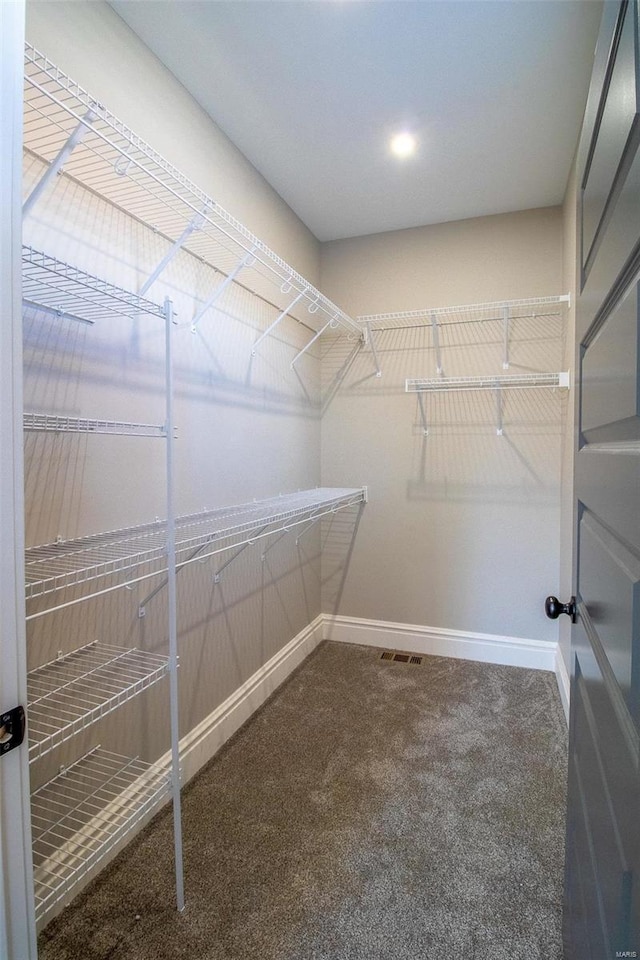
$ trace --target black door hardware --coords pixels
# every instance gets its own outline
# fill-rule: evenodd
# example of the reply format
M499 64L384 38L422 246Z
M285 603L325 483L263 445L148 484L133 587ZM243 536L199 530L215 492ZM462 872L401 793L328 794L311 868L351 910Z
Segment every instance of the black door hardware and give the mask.
M556 620L562 613L570 616L572 624L577 622L577 613L576 598L574 595L568 603L561 603L555 596L548 596L545 601L545 612L547 617Z
M1 756L22 744L24 738L26 726L26 720L24 708L20 706L0 714L0 756Z

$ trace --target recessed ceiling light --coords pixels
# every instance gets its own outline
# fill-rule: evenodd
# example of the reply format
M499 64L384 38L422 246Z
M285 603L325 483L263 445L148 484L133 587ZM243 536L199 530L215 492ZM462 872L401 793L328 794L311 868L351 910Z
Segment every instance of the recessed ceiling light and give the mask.
M411 156L415 151L417 143L415 136L408 132L402 132L395 135L391 138L390 145L392 153L401 158L405 158Z

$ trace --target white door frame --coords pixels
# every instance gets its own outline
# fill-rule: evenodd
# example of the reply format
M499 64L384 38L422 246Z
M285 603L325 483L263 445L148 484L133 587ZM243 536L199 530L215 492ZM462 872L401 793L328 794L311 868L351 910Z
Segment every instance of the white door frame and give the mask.
M0 710L8 710L20 704L26 705L26 655L23 568L24 564L24 505L23 482L22 380L21 213L22 185L22 112L24 61L25 0L0 0L0 140L3 146L0 156L0 604ZM0 758L0 954L6 960L35 960L37 953L33 890L29 789L28 746L24 744Z

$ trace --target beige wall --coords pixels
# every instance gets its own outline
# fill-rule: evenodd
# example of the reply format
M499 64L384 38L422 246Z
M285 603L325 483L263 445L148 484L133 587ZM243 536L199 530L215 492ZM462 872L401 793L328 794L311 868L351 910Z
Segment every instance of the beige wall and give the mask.
M177 511L182 514L316 486L320 481L319 362L312 349L291 372L289 362L311 335L304 325L285 320L252 358L251 345L278 314L273 306L235 286L192 334L188 322L221 277L183 250L148 293L160 304L166 294L172 297L180 325L174 330ZM105 2L29 4L27 39L82 85L314 283L318 280L319 246L310 233ZM263 543L248 548L215 584L213 575L225 558L193 566L179 576L181 735L208 715L321 611L317 531L296 546L293 535L282 540L261 560ZM28 411L154 423L164 423L164 326L155 319L109 319L89 327L29 310L25 317L25 407ZM144 523L165 515L164 441L126 437L29 434L26 443L27 542L29 546ZM136 291L166 252L167 241L64 176L48 190L25 223L26 243ZM150 603L143 621L137 617L137 605L151 588L146 583L33 621L28 644L30 669L93 639L160 652L167 650L165 594ZM163 682L34 767L34 784L48 778L62 761L78 756L97 741L115 751L153 759L168 748L167 691ZM42 163L27 159L26 188L42 173Z
M376 379L371 354L363 350L349 362L349 345L327 351L324 364L325 385L331 386L322 424L322 483L332 484L342 476L370 486L370 503L363 516L344 587L338 591L328 570L324 609L351 616L537 639L556 639L558 626L544 618L543 599L558 586L562 417L567 398L547 391L518 392L506 397L504 436L496 436L494 394L444 394L429 400L429 436L424 438L415 395L404 394L404 378L436 376L435 354L428 329L379 333L377 347L383 376ZM564 293L561 208L552 208L446 224L326 244L322 250L321 283L324 291L354 313L361 314ZM441 328L444 375L459 376L502 373L502 339L500 323ZM563 323L538 319L513 325L510 373L560 370L563 359Z

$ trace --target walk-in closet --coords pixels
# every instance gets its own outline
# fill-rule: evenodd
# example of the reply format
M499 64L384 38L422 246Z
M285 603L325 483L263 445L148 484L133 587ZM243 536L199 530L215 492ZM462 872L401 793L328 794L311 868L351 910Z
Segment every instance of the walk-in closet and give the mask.
M631 117L629 79L637 69L638 2L335 3L16 0L2 6L3 255L2 532L3 592L0 769L2 863L0 953L9 960L146 960L152 956L220 960L441 956L445 947L474 956L576 960L592 913L573 919L581 868L564 864L565 829L582 852L597 821L572 819L588 787L570 765L567 809L567 727L582 718L580 630L604 636L599 669L623 685L612 701L628 746L638 734L619 653L608 654L606 631L584 597L598 585L634 619L628 585L640 559L587 480L574 496L574 463L583 445L617 455L636 468L635 408L607 401L603 388L616 364L636 355L627 297L634 256L614 282L604 271L622 197L633 158L613 163L598 137L631 152L617 127ZM625 921L613 928L609 901L600 910L608 945L634 950L637 897L624 880ZM518 89L547 64L550 80L530 87L531 131L518 127ZM431 35L437 30L469 61L447 66ZM378 154L365 158L375 103L381 108ZM635 855L614 799L623 860ZM594 869L594 889L617 889L617 879ZM568 753L594 772L578 734ZM417 132L387 148L394 125ZM430 70L439 92L417 96ZM407 43L406 78L396 60ZM627 504L633 478L617 498Z

